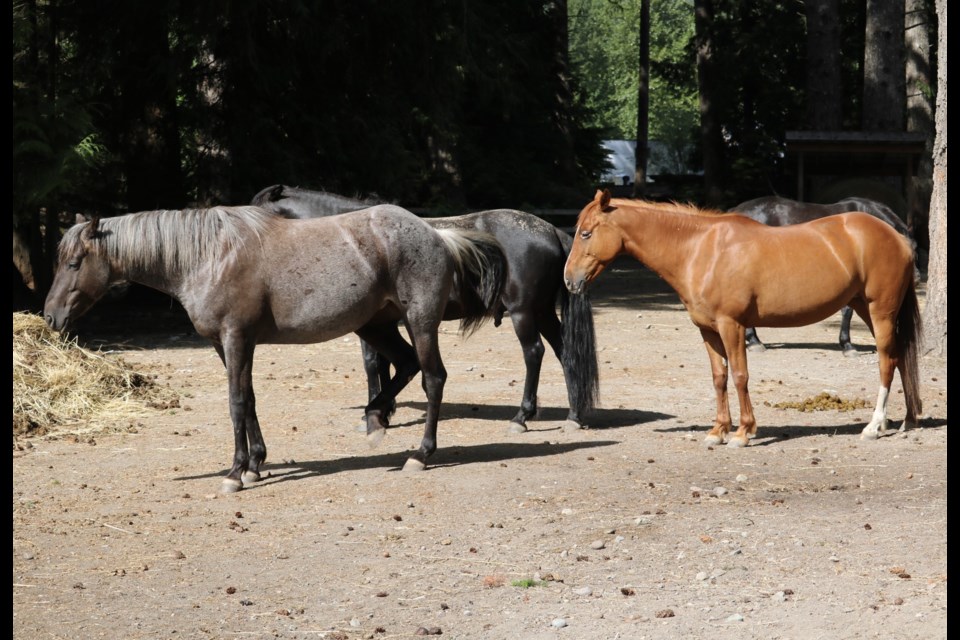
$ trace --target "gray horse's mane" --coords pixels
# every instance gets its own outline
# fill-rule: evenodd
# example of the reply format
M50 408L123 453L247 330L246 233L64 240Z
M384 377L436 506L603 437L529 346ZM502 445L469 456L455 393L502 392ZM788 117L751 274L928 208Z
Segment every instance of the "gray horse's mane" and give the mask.
M216 259L252 239L259 240L263 232L277 220L276 216L257 207L240 206L197 209L145 211L100 220L96 243L103 255L132 268L160 265L165 269L182 272ZM73 225L65 234L60 244L60 260L78 251L83 230L88 226L90 222Z

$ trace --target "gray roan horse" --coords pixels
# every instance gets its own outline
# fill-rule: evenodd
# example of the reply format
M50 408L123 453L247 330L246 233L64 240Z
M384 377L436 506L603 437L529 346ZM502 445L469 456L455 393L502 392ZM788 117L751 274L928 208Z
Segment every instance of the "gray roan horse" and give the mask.
M583 426L585 413L593 408L598 396L598 370L592 308L587 296L570 296L563 284L563 267L572 243L570 236L535 215L511 209L497 209L444 218L425 218L426 222L436 229L473 229L492 233L504 248L508 265L507 279L494 321L499 326L504 312L508 311L524 357L526 373L521 406L509 425L512 432L526 432L526 421L537 413L537 393L544 349L541 336L547 340L561 364L565 379L569 405L566 427L571 430ZM313 218L332 215L370 205L368 201L352 200L336 194L281 185L264 188L251 203L290 218ZM365 344L363 350L370 398L380 390L380 380L390 368ZM556 315L559 300L560 320Z
M870 199L859 197L849 197L832 204L822 204L802 202L778 196L768 196L749 200L729 209L729 212L746 216L768 226L786 226L811 221L835 214L856 211L863 211L888 223L908 240L914 252L915 260L917 255L917 245L907 225L894 211L884 204ZM856 355L857 351L850 340L850 327L853 311L848 305L841 309L841 323L839 341L844 356ZM746 330L747 348L752 351L763 351L767 349L757 335L756 329L751 327ZM915 278L918 283L920 279L919 269L915 269Z
M150 211L78 222L66 232L60 244L57 271L44 308L45 321L55 330L64 330L119 281L137 282L169 294L182 304L198 333L211 341L226 368L236 453L221 490L228 494L260 479L260 468L267 454L256 413L251 374L256 344L300 344L324 342L353 332L388 358L397 373L365 409L368 441L378 444L387 425L390 400L422 369L427 405L422 445L405 463L404 470L421 470L436 447L436 429L446 374L438 347L438 329L452 292L456 289L462 312L461 330L468 334L492 316L501 295L506 267L502 249L491 235L450 229L438 232L409 211L390 205L382 205L340 216L310 220L289 220L255 207L222 207L176 211ZM397 322L402 322L413 340L413 348L400 336Z

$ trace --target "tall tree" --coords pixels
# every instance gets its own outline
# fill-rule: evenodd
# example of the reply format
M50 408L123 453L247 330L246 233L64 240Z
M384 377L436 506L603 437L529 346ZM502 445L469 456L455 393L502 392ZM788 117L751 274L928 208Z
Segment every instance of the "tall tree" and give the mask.
M840 130L842 123L842 100L840 26L838 7L838 0L808 0L805 4L807 31L806 43L807 59L806 82L807 89L806 110L806 124L810 130Z
M639 70L637 120L637 131L635 153L635 171L633 191L633 197L642 197L646 190L649 141L649 108L650 26L650 0L641 0L639 39L639 59L638 64Z
M926 138L925 152L921 157L916 175L913 179L913 197L906 217L917 238L928 238L927 222L931 192L932 160L933 142L935 135L933 118L931 61L929 0L906 0L906 10L905 21L907 130L924 134ZM921 240L921 245L928 246L928 240Z
M717 76L714 55L713 31L714 13L712 0L695 0L695 19L697 43L697 68L699 92L701 140L704 177L704 198L706 205L719 206L723 197L722 183L723 147L717 102L718 98L716 87Z
M930 208L930 245L927 276L927 297L924 311L925 343L925 352L946 357L947 351L947 121L947 0L936 0L938 44L937 49L937 83L935 125L936 133L933 152L933 181Z
M904 0L866 0L866 37L864 50L863 129L867 131L904 131L905 121L904 32Z

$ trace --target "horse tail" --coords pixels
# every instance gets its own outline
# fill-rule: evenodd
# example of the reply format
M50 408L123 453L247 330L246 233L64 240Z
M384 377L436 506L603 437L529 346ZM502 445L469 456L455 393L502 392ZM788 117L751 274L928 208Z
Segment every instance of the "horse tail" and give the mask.
M574 409L581 416L599 403L599 374L592 306L588 293L573 295L561 283L559 294L563 346L561 364L571 378ZM573 242L572 236L557 228L556 235L565 255L569 255Z
M501 300L507 272L507 261L503 248L493 235L475 230L449 228L451 229L436 229L455 262L455 298L460 304L460 332L467 336L471 335L488 319L494 317Z
M922 320L916 294L915 285L911 282L905 297L898 312L896 335L896 342L901 365L900 370L905 401L907 408L907 415L918 418L922 411L922 403L919 387L919 352L921 347L923 333Z
M562 355L562 365L571 377L572 387L572 402L577 413L581 417L599 403L599 373L593 315L591 302L587 293L573 295L562 285L559 289L563 346Z

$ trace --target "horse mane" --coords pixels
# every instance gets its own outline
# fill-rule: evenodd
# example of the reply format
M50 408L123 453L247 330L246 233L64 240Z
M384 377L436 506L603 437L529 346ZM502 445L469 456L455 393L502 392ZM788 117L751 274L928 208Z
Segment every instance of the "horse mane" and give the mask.
M299 187L277 184L263 189L252 198L251 205L260 206L272 212L288 217L313 217L337 214L367 208L381 204L389 204L374 196L367 197L357 196L353 198L322 190L312 190ZM305 216L294 203L283 201L288 199L298 200L309 205L313 213Z
M690 203L684 203L674 200L663 202L638 199L615 198L610 201L611 205L614 206L625 204L638 209L652 209L659 212L667 212L696 217L721 217L724 212L717 210L703 207ZM578 217L576 224L579 225L582 220L583 214L588 210L585 208Z
M264 231L277 219L273 214L258 207L242 206L199 209L143 211L100 220L95 239L100 252L107 257L121 261L129 267L144 267L161 263L166 270L186 271L206 262L216 260L233 249L239 248L252 238L259 240ZM61 260L77 251L82 241L82 233L90 222L73 225L65 234L60 244L59 255Z

